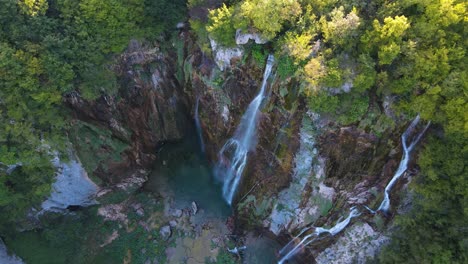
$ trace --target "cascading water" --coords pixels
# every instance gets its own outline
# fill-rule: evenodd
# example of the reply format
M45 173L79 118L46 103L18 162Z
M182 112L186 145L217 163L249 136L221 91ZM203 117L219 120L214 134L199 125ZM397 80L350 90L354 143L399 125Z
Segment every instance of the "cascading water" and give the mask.
M410 144L408 146L407 140L410 135L413 131L419 122L420 120L419 114L411 123L407 129L402 135L401 137L403 149L403 155L400 163L398 168L393 177L386 187L384 193L384 199L377 210L377 211L381 211L386 212L390 209L390 192L392 188L396 182L403 174L407 169L411 151L412 151L430 125L430 122L426 125L422 131L414 137L413 141L410 141Z
M205 151L205 147L203 138L201 125L199 117L199 98L197 97L196 103L194 116L195 124L197 131L197 133L199 138L199 142L202 153L206 152Z
M284 255L278 263L278 264L282 264L289 259L296 255L300 250L316 240L320 235L324 233L328 233L332 236L334 236L340 232L350 223L351 219L360 215L360 212L356 208L352 208L350 213L347 218L342 221L337 223L336 225L329 229L326 229L321 227L315 228L314 232L307 235L295 246ZM294 238L284 247L278 252L282 255L290 248L292 243L298 239L300 235L306 232L310 228L307 228L302 230L299 235Z
M301 235L312 228L313 227L305 227L300 231L298 235L297 235L286 244L279 252L280 255L282 255L286 252L289 252L291 249L292 244L293 246L294 241L297 241Z
M407 141L413 133L420 120L420 116L418 114L401 136L403 149L403 156L398 168L392 179L385 188L384 199L379 207L377 211L387 212L390 207L390 200L389 193L396 182L403 174L407 169L410 158L411 151L413 150L431 124L430 122L417 134L413 136L409 143ZM350 222L352 218L360 215L360 213L357 209L353 208L347 218L340 222L339 222L333 227L329 229L321 228L315 228L315 231L303 237L298 244L293 247L294 243L306 232L312 228L310 227L303 228L297 236L296 236L279 251L280 256L283 256L277 264L282 264L287 260L291 258L308 245L317 240L322 233L328 233L332 236L334 236L343 230ZM365 208L373 214L377 212L364 205ZM285 252L289 252L286 255Z
M247 162L247 156L249 151L255 148L256 142L256 131L259 109L264 97L268 78L271 72L274 61L274 56L269 54L263 77L263 80L260 91L249 105L247 110L243 116L239 125L233 137L228 140L222 148L219 154L219 158L215 174L219 176L223 182L223 197L230 206L241 178L243 170Z

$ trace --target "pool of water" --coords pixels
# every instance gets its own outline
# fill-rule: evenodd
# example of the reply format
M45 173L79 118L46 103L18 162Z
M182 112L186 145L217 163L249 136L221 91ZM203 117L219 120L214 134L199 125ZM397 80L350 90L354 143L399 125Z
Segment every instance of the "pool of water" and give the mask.
M190 207L193 201L197 204L200 211L207 217L227 217L232 214L232 210L225 202L222 197L221 185L217 182L213 176L211 167L201 151L196 138L194 137L178 143L169 143L162 147L158 154L158 158L153 171L144 187L144 190L170 196L173 202L172 207L180 209Z

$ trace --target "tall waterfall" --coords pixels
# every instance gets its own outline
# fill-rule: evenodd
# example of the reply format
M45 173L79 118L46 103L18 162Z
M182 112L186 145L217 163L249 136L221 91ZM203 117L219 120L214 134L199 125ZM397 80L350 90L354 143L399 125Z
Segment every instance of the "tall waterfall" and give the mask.
M199 138L199 142L201 149L201 150L204 154L205 150L205 147L203 138L201 125L199 117L199 98L197 97L195 109L194 118L198 136Z
M219 159L216 168L217 174L223 182L223 197L230 206L231 204L242 175L243 170L247 162L247 156L249 151L255 148L256 144L256 133L259 109L264 97L268 78L271 72L274 61L274 56L269 54L263 77L261 88L257 95L249 105L247 110L242 117L241 122L237 128L233 137L228 140L219 152Z
M329 229L324 228L320 227L315 228L314 232L304 236L296 246L292 247L292 244L304 233L310 228L304 229L301 231L299 235L294 238L284 247L280 251L280 255L284 254L284 252L288 251L288 253L284 255L278 263L278 264L282 264L297 254L300 250L316 240L320 235L324 233L328 233L332 236L334 236L340 232L350 223L351 219L360 215L360 212L356 208L352 208L350 213L347 218L337 223L336 225Z
M413 131L418 124L420 120L419 114L411 123L408 127L406 131L402 134L401 138L403 149L403 155L400 163L398 168L393 177L386 187L384 194L384 199L377 210L377 211L381 211L386 212L390 209L390 199L389 195L392 188L396 182L403 174L407 169L410 158L410 154L423 135L430 125L430 122L426 125L422 131L418 134L410 141L408 146L407 141Z

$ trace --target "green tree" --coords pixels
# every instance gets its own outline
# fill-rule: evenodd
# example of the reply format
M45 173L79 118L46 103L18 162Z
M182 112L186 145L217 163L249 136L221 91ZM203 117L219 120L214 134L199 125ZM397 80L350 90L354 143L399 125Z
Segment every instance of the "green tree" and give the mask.
M208 18L209 20L207 30L214 39L220 43L226 46L235 46L235 39L236 29L233 24L233 8L228 8L224 3L221 7L213 10L210 10Z
M249 21L251 25L261 33L263 37L270 39L274 38L282 29L284 24L288 22L292 23L296 19L298 18L302 11L299 2L295 0L245 0L240 7L240 16Z
M338 8L336 8L329 14L330 20L327 20L324 16L319 20L322 26L322 30L324 37L324 41L329 42L332 44L339 45L343 46L348 43L349 44L355 43L356 40L351 39L357 36L357 29L360 24L360 19L357 14L357 10L355 8L349 13L345 15L344 9L343 5Z

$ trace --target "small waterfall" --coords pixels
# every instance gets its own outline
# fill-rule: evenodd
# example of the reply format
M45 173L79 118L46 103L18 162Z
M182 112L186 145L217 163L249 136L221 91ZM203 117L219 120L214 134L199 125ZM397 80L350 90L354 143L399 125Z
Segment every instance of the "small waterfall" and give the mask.
M268 78L271 72L274 61L274 56L269 54L263 77L263 80L260 91L249 105L247 110L244 114L238 127L233 137L228 140L222 148L219 154L219 158L215 174L219 176L223 182L223 194L224 198L229 205L231 205L234 195L241 179L242 173L247 161L247 155L249 151L255 148L256 142L256 131L259 109L264 97Z
M430 125L430 122L426 125L422 131L413 138L413 140L407 143L408 138L411 134L420 121L419 114L411 123L408 127L406 131L402 134L401 138L403 149L403 153L401 161L398 168L393 177L386 187L384 194L384 199L377 210L377 211L381 211L386 212L390 209L390 199L389 195L392 188L395 184L398 179L402 176L407 169L410 158L410 154L418 142L419 142L423 135Z
M414 131L420 120L419 114L411 123L401 137L403 149L402 159L396 172L391 180L385 188L384 199L378 209L375 211L371 209L367 206L363 205L370 213L374 214L378 211L388 212L390 206L390 199L389 195L392 188L396 182L403 174L407 169L411 152L415 147L429 127L431 123L430 121L419 133L414 135ZM321 234L328 233L332 236L334 236L343 230L350 222L352 218L360 216L361 214L357 209L353 207L348 217L331 228L327 229L321 227L315 228L314 232L306 235L301 239L297 245L293 246L300 238L304 233L311 229L311 227L305 227L289 242L278 252L282 257L278 263L281 264L290 259L311 243L317 240ZM285 252L289 252L286 255Z
M320 235L324 233L328 233L332 236L334 236L340 232L350 223L351 219L360 215L360 212L356 208L352 208L350 213L347 218L342 221L337 223L336 225L329 229L324 228L320 227L316 228L314 232L307 235L295 246L290 250L289 250L287 254L282 257L278 264L282 264L291 258L295 255L302 249L308 245L316 240ZM278 252L282 255L285 253L298 238L310 228L306 228L301 231L299 235L293 238L286 246Z
M294 241L297 241L301 235L312 228L313 227L305 227L300 231L298 235L297 235L286 244L279 252L280 255L282 255L286 252L289 252L291 249L291 247L294 243Z
M199 138L199 142L201 149L202 153L206 152L205 151L205 147L202 132L201 124L199 118L199 97L197 97L195 109L194 118L198 136Z

